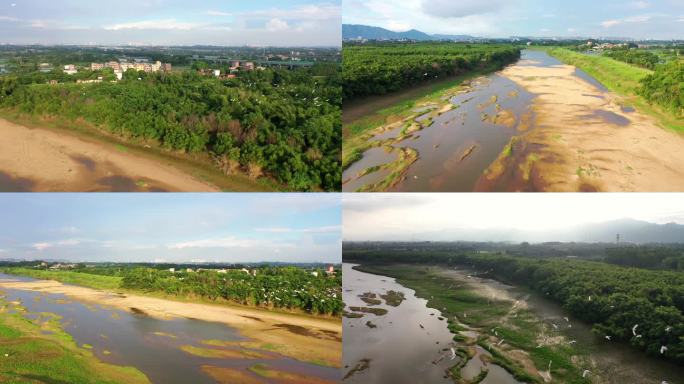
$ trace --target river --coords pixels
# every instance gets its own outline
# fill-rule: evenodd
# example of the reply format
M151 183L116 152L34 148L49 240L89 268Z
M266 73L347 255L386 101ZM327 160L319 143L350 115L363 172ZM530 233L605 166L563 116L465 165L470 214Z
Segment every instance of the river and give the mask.
M244 369L262 363L274 369L296 373L325 380L335 381L339 379L339 369L304 363L266 350L251 350L268 357L262 359L218 358L199 357L182 351L181 346L192 346L200 348L217 349L202 342L209 340L218 340L227 342L247 340L240 335L238 330L222 324L189 319L162 320L110 307L80 302L64 295L41 292L3 288L1 291L7 302L18 301L27 311L22 315L37 324L47 319L45 312L61 316L60 322L63 328L78 345L90 345L95 356L102 361L117 365L132 366L143 372L152 383L169 384L177 383L212 384L217 382L201 370L202 365L225 368ZM0 274L0 279L19 281L35 281L34 279ZM266 383L274 383L277 381L254 376Z
M366 185L378 182L389 174L386 170L381 169L359 177L360 171L392 161L399 148L412 148L418 151L419 159L411 165L403 176L390 190L397 192L469 192L475 190L484 173L499 156L514 136L520 135L536 127L536 112L532 105L537 94L526 91L520 84L505 76L502 71L472 80L466 92L450 97L449 101L456 109L437 115L433 114L432 125L412 134L399 138L402 127L374 136L371 141L384 140L382 149L373 148L364 153L363 158L344 171L343 191L355 191ZM509 67L520 67L544 69L563 65L560 61L541 51L523 50L521 59ZM590 84L594 92L587 96L603 98L608 89L583 71L576 69L572 75ZM625 117L603 110L601 116L594 116L618 124L625 124Z
M367 314L360 318L343 318L345 382L352 383L453 383L452 379L445 374L446 370L458 363L460 358L456 356L453 360L450 349L457 346L440 311L427 307L427 300L415 296L415 291L403 286L390 277L361 272L354 269L354 264L344 263L343 268L344 289L343 298L347 307L357 306L366 307L369 305L358 296L370 292L381 295L391 290L404 293L405 300L396 307L384 303L370 307L388 310L386 315L379 316ZM518 383L511 375L502 368L492 364L486 364L489 372L483 384L514 384ZM479 356L488 353L482 349L477 355L468 362L462 371L463 378L471 379L478 375L483 364ZM368 361L368 367L354 373L352 372L363 360ZM367 325L368 320L377 327L372 328Z

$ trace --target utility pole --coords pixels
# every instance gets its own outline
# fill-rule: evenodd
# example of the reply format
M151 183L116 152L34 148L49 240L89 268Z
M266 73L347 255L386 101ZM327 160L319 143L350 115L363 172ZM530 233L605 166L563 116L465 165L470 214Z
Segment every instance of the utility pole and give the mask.
M620 235L619 232L616 236L616 243L619 248L620 242Z

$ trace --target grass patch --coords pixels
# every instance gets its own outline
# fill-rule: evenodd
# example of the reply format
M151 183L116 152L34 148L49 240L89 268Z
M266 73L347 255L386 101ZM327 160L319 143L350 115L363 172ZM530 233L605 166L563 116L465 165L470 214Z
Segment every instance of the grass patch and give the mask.
M644 113L653 117L664 127L680 132L684 131L684 119L678 117L674 114L656 105L650 103L635 92L640 86L640 81L645 77L653 73L652 71L603 56L593 56L580 53L561 48L548 48L544 49L547 53L565 63L579 68L597 80L611 91L623 97L625 105L629 105Z
M3 273L30 277L38 279L49 280L54 280L70 284L78 285L91 288L107 290L114 290L120 287L122 277L98 275L79 272L65 271L60 271L40 270L17 267L2 268Z

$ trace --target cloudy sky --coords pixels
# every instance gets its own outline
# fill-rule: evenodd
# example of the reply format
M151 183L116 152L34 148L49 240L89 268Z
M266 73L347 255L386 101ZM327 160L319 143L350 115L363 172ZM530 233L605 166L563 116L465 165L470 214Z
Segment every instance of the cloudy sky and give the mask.
M384 240L443 240L445 235L452 240L474 240L471 235L481 236L482 230L500 234L526 231L556 233L561 230L588 223L597 223L628 218L662 224L673 222L684 225L684 194L573 194L553 193L531 194L449 194L430 193L426 194L345 194L343 201L344 241ZM487 239L495 241L503 239Z
M340 0L255 0L245 1L223 0L124 0L108 1L86 0L0 0L0 43L27 44L89 44L112 45L132 44L145 45L224 45L291 46L339 46L341 38L341 9Z
M0 259L61 259L75 261L136 261L157 262L202 261L235 262L277 261L290 262L341 262L341 197L337 194L126 194L0 194Z
M619 37L666 39L684 39L684 1L679 0L488 0L343 0L343 22L349 24L363 24L382 27L396 31L403 31L413 28L432 34L465 34L490 37L529 36L553 37L558 36Z

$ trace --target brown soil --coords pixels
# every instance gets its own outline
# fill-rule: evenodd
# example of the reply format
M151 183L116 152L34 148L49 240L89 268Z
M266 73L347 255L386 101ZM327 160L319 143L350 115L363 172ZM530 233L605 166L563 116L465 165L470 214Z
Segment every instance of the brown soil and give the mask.
M534 99L534 127L519 137L510 156L501 156L478 183L477 191L679 191L684 190L684 137L676 133L662 129L654 119L637 111L632 113L622 113L619 96L606 93L604 98L591 97L599 91L591 84L574 75L575 67L564 65L549 68L510 66L500 73L538 96Z
M253 349L269 349L267 345L276 346L277 353L306 362L313 362L334 367L341 367L342 345L341 341L342 325L340 320L329 320L306 316L291 315L264 310L224 305L216 305L180 302L144 296L130 295L123 297L104 291L88 288L63 284L55 281L20 282L0 279L0 287L16 289L62 294L81 301L119 308L132 312L133 308L149 316L164 319L182 317L226 324L239 330L241 334L251 340L238 343L243 347Z
M34 191L97 192L104 191L184 191L207 192L219 191L217 188L184 173L170 165L148 158L125 152L125 148L89 140L66 133L40 128L29 128L0 118L0 134L3 138L0 142L0 190Z

